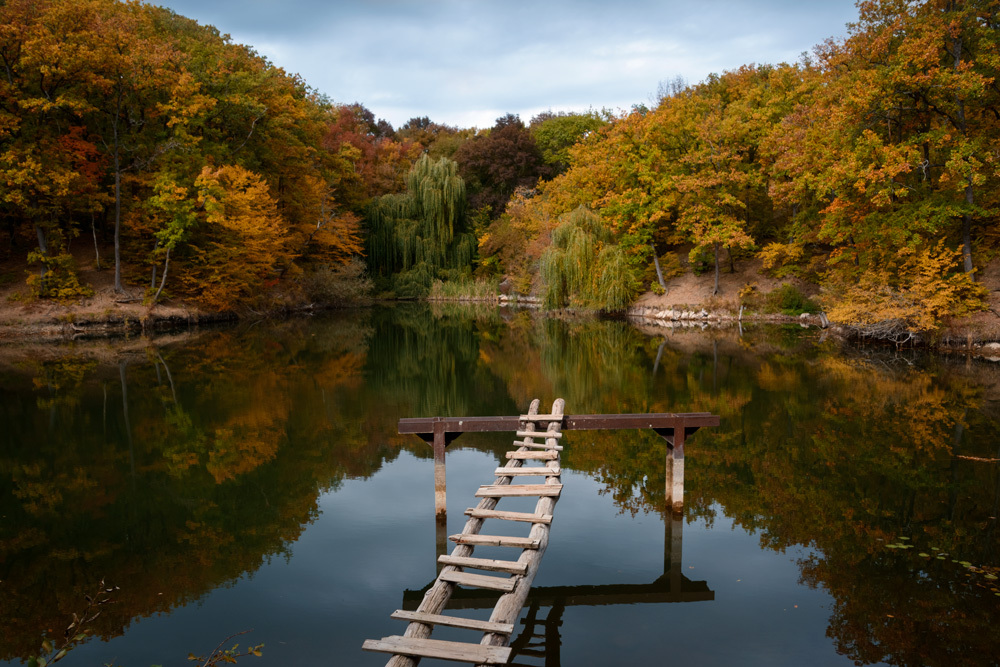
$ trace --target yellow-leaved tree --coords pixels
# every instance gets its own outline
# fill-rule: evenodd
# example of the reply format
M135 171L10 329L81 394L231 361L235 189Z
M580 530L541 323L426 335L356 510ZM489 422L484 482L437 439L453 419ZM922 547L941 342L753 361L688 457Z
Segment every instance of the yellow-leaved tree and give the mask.
M190 292L198 294L199 303L212 310L226 310L241 302L250 302L252 297L263 297L263 289L275 283L281 271L290 265L294 257L287 238L287 227L269 190L268 185L261 176L242 167L232 165L215 168L205 166L195 182L202 219L191 245L192 257L182 281Z
M865 270L831 272L825 287L825 300L829 305L829 317L832 321L844 323L862 336L904 342L917 333L933 332L948 318L961 316L983 309L986 289L974 281L971 274L959 270L958 266L963 250L948 248L943 241L914 250L907 246L894 253L887 253L877 267Z

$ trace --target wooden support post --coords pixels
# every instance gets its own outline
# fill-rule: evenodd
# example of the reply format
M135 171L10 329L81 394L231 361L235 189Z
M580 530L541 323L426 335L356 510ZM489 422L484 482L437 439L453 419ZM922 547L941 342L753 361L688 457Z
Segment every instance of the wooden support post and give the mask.
M683 510L684 480L684 454L685 430L684 422L682 421L674 428L653 428L657 433L668 442L668 450L666 458L666 496L668 504L674 514L681 514Z
M438 573L443 566L438 560L439 557L448 553L449 543L448 539L447 518L447 514L444 513L435 515L435 522L436 526L435 531L436 541L435 560Z
M445 517L447 512L446 495L446 475L445 458L446 442L445 425L443 421L437 420L433 426L433 441L435 498L435 516L439 518Z
M667 497L674 514L681 514L683 510L684 482L684 427L675 428L674 442L668 453L667 460Z

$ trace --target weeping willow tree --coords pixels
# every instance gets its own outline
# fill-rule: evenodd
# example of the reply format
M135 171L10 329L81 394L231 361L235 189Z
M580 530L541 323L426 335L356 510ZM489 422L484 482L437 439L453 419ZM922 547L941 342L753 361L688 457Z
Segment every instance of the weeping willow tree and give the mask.
M553 232L551 245L542 256L540 270L545 286L544 304L548 308L558 308L568 304L609 311L624 310L638 294L639 284L635 270L624 250L612 241L611 233L597 214L582 206L565 216L561 223Z
M394 290L401 296L418 296L426 293L434 277L456 277L470 273L476 245L475 236L468 228L465 212L466 193L464 181L458 174L456 163L444 157L434 162L425 153L408 172L406 192L376 198L370 206L367 215L369 230L367 249L369 267L377 275L391 277Z

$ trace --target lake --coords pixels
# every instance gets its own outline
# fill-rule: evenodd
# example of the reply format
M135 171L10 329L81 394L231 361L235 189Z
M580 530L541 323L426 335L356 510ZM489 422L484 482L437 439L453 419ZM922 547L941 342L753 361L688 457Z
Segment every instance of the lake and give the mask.
M435 574L442 536L461 531L475 491L504 459L512 434L465 434L448 448L448 524L435 522L432 450L418 438L395 433L399 417L521 414L535 397L545 410L560 396L569 414L709 411L721 417L720 427L701 430L687 442L684 516L673 518L665 503L665 441L646 431L577 431L563 437L563 492L555 511L551 541L512 641L517 664L558 665L680 664L687 665L997 665L1000 654L1000 532L1000 365L986 360L841 346L817 329L766 327L642 331L623 321L546 319L532 313L477 307L405 304L169 337L0 349L0 662L14 666L38 654L46 637L58 643L74 617L92 619L61 665L188 665L187 654L206 655L233 633L226 645L264 645L261 657L241 657L243 666L382 665L387 656L360 651L363 640L403 633L406 623L388 617L396 608L414 609ZM460 592L452 602L486 619L493 603L478 592ZM478 641L479 634L435 629L434 638ZM501 549L477 549L476 556L500 557Z

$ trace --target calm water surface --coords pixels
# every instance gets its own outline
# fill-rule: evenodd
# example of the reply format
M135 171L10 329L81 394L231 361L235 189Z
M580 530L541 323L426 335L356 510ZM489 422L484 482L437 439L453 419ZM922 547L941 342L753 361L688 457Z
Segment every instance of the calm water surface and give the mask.
M252 630L228 643L264 644L263 656L241 658L245 665L381 665L386 657L360 651L363 639L403 633L405 623L388 618L395 608L414 608L433 579L440 537L461 530L476 487L489 482L510 441L509 434L464 435L448 450L448 526L434 523L431 450L415 437L396 435L396 421L409 416L519 414L532 398L564 397L568 413L710 411L721 416L721 427L698 432L687 448L685 513L677 520L665 511L664 442L646 432L570 432L565 439L563 485L548 549L514 637L516 663L531 665L850 665L997 665L1000 654L1000 534L1000 373L991 362L839 349L816 333L782 329L647 335L622 322L568 322L494 311L416 306L351 312L317 319L204 333L194 338L0 351L0 663L14 666L39 653L43 639L58 639L103 581L118 588L61 665L184 665L189 652L205 655L230 634ZM493 601L465 591L452 602L485 619ZM478 641L478 635L436 630L434 637ZM526 533L527 527L487 527L491 532ZM477 555L501 557L501 550L477 549Z

